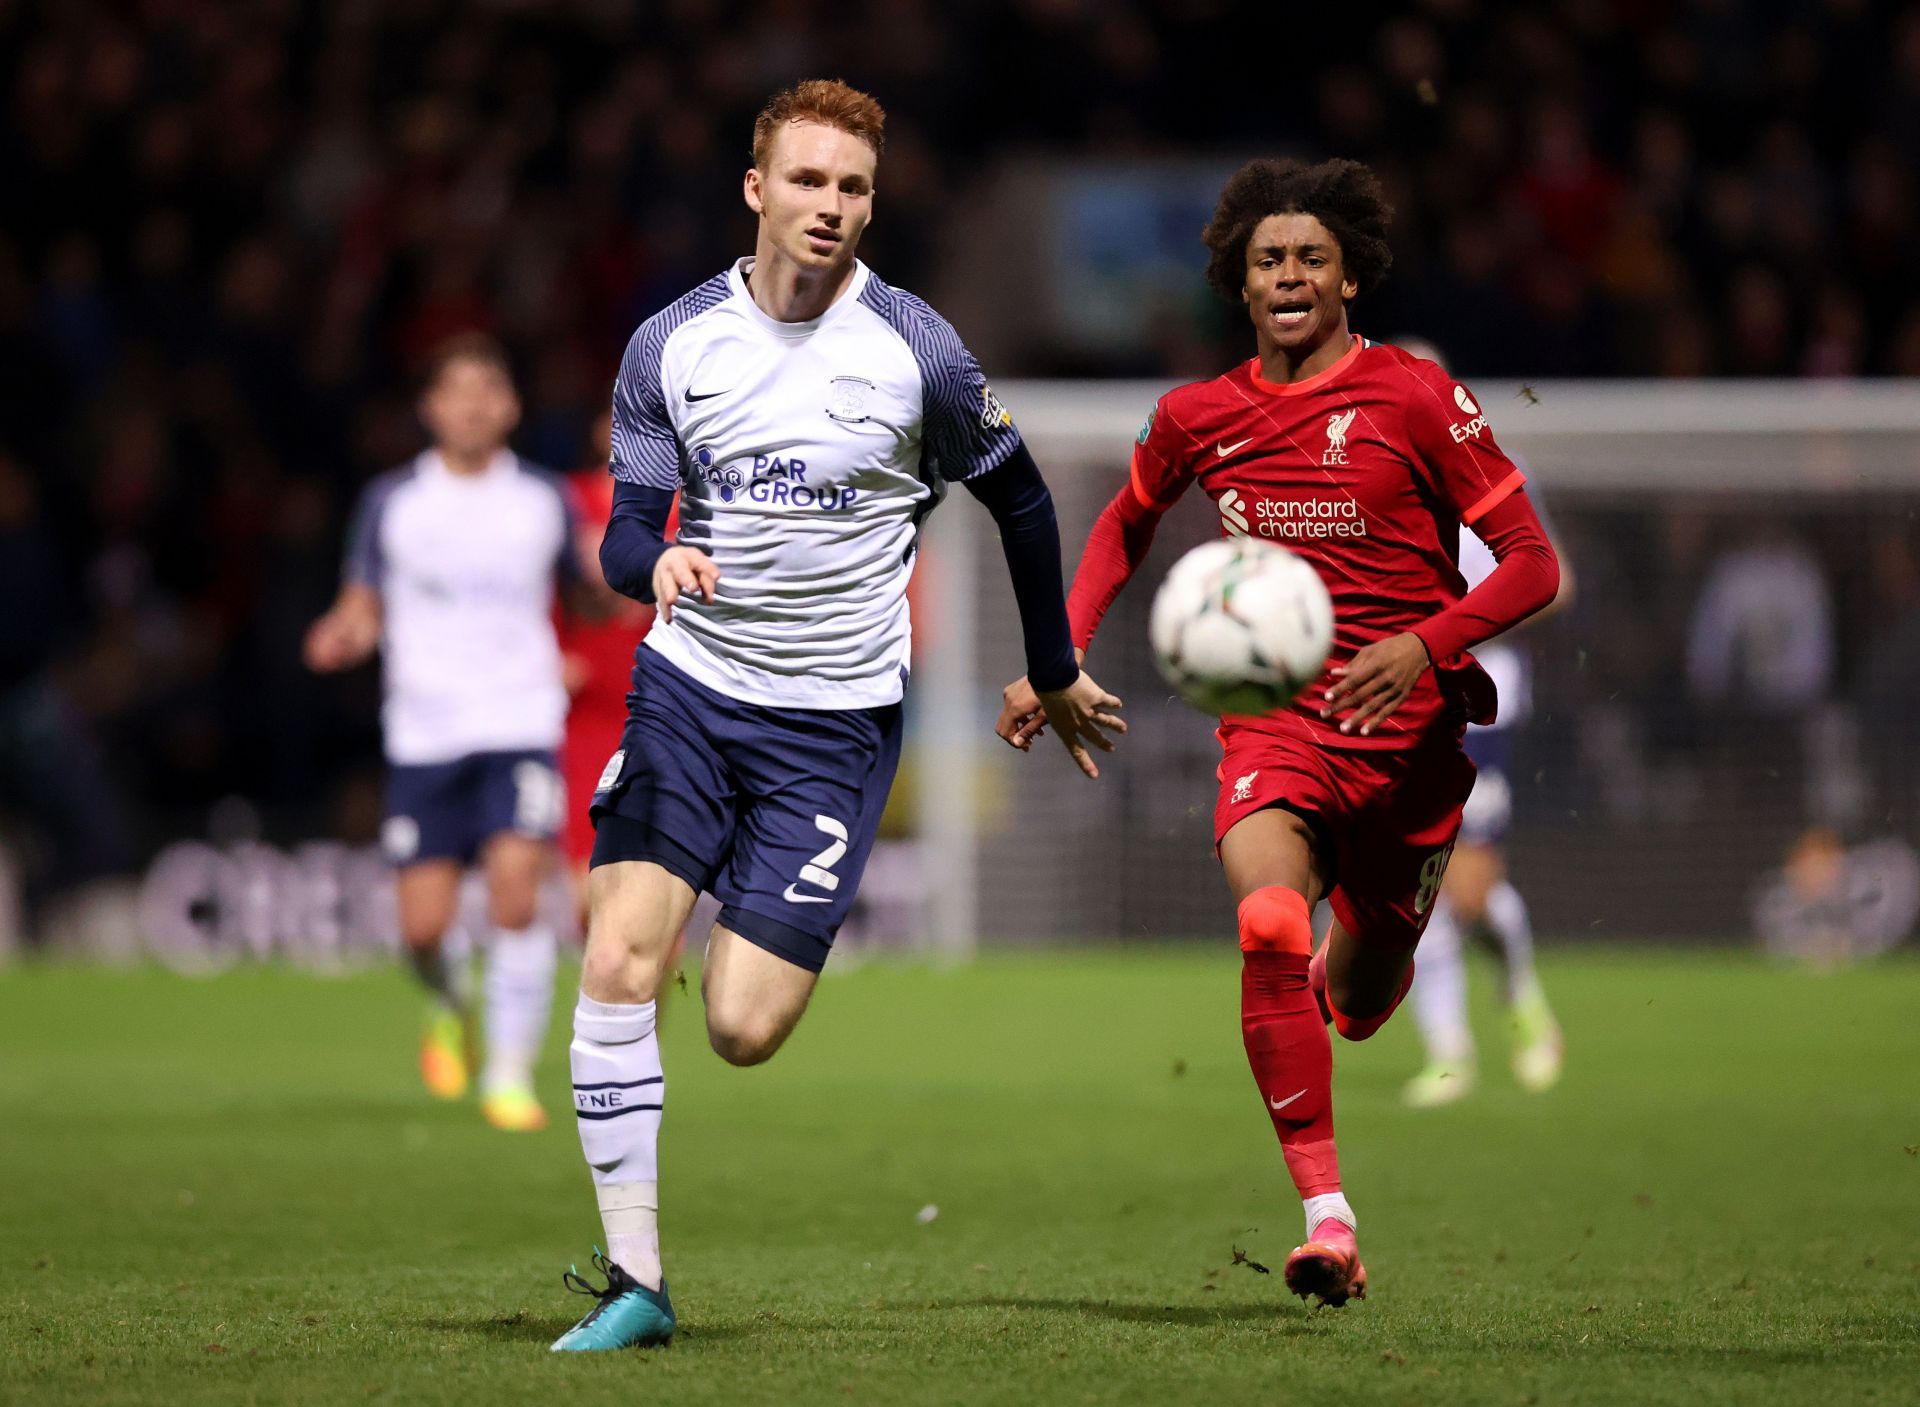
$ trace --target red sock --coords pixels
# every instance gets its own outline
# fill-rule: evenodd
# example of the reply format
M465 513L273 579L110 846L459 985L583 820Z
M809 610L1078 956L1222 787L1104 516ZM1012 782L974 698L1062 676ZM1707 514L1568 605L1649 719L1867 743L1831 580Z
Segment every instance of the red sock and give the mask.
M1303 1198L1341 1190L1331 1108L1331 1042L1308 978L1311 931L1307 906L1302 895L1279 885L1258 890L1239 905L1240 935L1243 953L1242 998L1243 1038L1250 1066L1277 1134L1293 1181Z

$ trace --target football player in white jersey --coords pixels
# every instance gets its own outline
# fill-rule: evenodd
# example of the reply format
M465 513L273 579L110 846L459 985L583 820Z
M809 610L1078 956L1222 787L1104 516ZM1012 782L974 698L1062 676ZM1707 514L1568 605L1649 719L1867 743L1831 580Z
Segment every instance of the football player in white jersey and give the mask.
M615 507L600 554L607 580L624 594L659 603L659 619L636 654L627 725L595 791L589 930L572 1050L576 1114L607 1237L600 1290L569 1274L597 1303L553 1348L571 1352L663 1343L674 1331L657 1236L657 1146L664 1089L654 1008L670 946L702 889L723 904L701 967L710 1045L737 1066L770 1059L799 1021L861 876L898 758L910 636L906 594L919 525L955 481L995 515L1022 621L1028 664L1049 720L1085 773L1097 775L1091 749L1111 749L1120 703L1079 670L1068 635L1052 500L1016 429L950 325L918 298L887 286L855 257L871 214L884 115L871 97L838 82L809 81L775 97L758 117L743 195L759 221L756 250L642 325L629 345L614 392ZM677 543L661 537L674 490L681 493Z
M468 334L449 343L436 357L418 406L433 447L367 486L351 529L343 587L333 607L310 628L304 651L310 668L327 673L355 666L380 649L384 663L383 738L389 772L383 847L397 870L399 919L407 953L431 1000L420 1052L422 1076L433 1095L454 1100L468 1091L471 1053L464 975L445 951L465 867L479 862L488 895L486 1066L481 1080L482 1112L497 1128L529 1131L546 1125L531 1076L549 1021L556 962L554 933L538 914L538 895L565 807L555 763L567 705L551 614L556 584L577 583L580 571L568 505L555 479L522 462L506 445L521 412L504 355L490 339Z
M1414 1108L1440 1107L1471 1094L1477 1081L1477 1058L1468 1015L1464 938L1471 936L1494 955L1500 966L1512 1042L1512 1068L1517 1082L1528 1091L1543 1092L1557 1083L1562 1070L1564 1042L1534 965L1531 918L1525 900L1506 874L1505 838L1513 806L1511 767L1513 737L1532 711L1531 662L1524 641L1502 637L1475 648L1474 655L1496 683L1501 707L1492 725L1469 725L1463 743L1478 772L1420 953L1409 1000L1426 1054L1426 1065L1403 1086L1403 1101ZM1460 532L1459 567L1470 589L1494 570L1494 557L1476 535ZM1574 574L1564 551L1558 551L1561 573L1558 595L1534 620L1563 608L1571 598ZM1424 341L1402 339L1401 349L1446 365L1439 349Z

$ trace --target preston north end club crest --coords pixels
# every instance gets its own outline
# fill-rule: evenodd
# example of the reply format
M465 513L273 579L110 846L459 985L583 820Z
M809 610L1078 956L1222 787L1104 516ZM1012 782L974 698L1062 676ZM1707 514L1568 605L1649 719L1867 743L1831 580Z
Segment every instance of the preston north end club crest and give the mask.
M844 423L855 424L867 421L870 417L867 395L876 389L872 382L858 376L837 376L831 379L827 413L831 418Z

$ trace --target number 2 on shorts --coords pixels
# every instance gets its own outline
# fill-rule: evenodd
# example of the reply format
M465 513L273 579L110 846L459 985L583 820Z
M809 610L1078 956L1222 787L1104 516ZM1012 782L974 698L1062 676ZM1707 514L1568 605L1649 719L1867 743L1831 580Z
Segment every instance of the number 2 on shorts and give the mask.
M831 843L801 868L799 881L810 883L831 893L837 890L841 880L831 869L845 853L848 847L848 833L842 822L820 813L815 818L815 827L832 838Z

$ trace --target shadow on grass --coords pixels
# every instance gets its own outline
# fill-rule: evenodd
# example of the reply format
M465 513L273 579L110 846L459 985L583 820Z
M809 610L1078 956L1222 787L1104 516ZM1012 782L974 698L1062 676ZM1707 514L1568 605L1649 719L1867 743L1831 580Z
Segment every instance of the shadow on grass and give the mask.
M1083 1298L986 1297L928 1305L927 1310L968 1309L997 1309L1063 1313L1135 1324L1161 1324L1197 1327L1260 1322L1294 1333L1308 1332L1313 1315L1286 1304L1266 1302L1226 1302L1204 1305L1169 1305Z
M1310 1332L1315 1314L1285 1305L1229 1302L1207 1305L1172 1305L1119 1301L1111 1299L982 1296L968 1299L919 1302L888 1301L881 1312L889 1316L929 1319L965 1312L1000 1311L1005 1313L1064 1314L1123 1323L1202 1328L1261 1323L1292 1334ZM710 1340L748 1338L775 1333L845 1332L846 1324L826 1319L811 1321L757 1313L750 1318L696 1325L682 1331L687 1336Z
M1223 1303L1211 1305L1168 1305L1082 1298L986 1297L919 1304L888 1304L887 1313L932 1317L958 1311L1001 1311L1064 1314L1123 1323L1203 1328L1240 1324L1263 1324L1276 1331L1295 1336L1311 1333L1317 1313L1269 1303ZM470 1320L443 1316L420 1319L418 1327L429 1332L503 1342L549 1344L573 1325L572 1320L520 1311ZM812 1321L762 1314L683 1326L675 1340L689 1345L845 1331L846 1325L830 1320Z
M474 1319L447 1317L429 1317L417 1321L419 1328L432 1333L478 1338L499 1342L537 1342L544 1346L550 1344L578 1321L517 1311L510 1314Z

